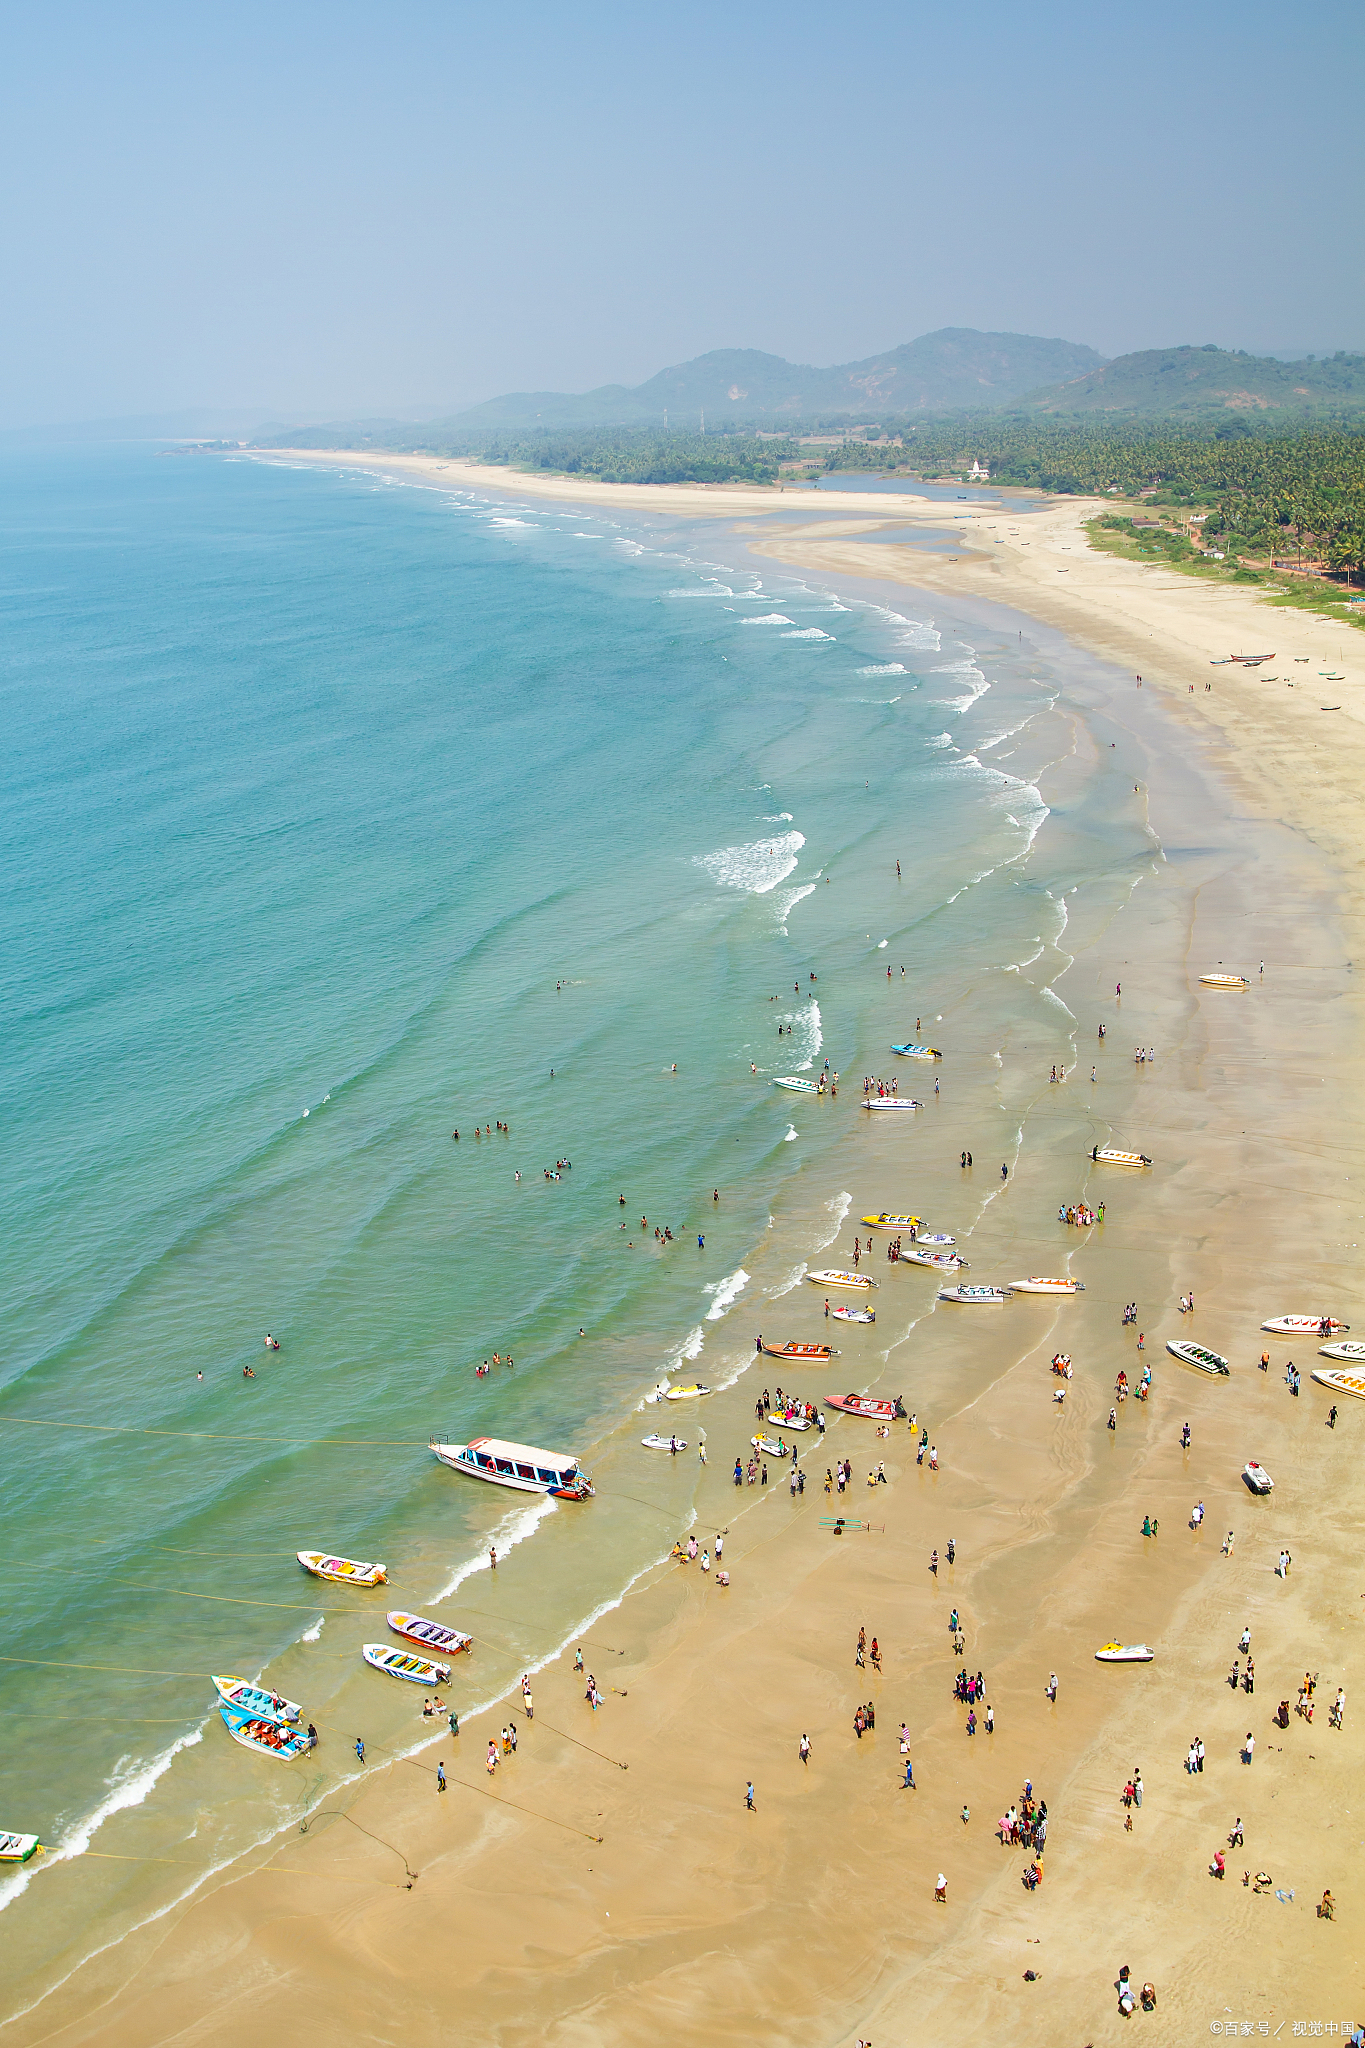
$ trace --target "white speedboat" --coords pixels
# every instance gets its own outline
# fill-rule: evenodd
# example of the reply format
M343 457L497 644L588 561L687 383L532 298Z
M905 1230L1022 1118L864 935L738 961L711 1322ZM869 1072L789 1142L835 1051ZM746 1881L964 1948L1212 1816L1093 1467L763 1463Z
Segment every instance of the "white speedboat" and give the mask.
M1214 972L1200 975L1199 980L1201 984L1215 989L1234 990L1246 990L1249 984L1245 976L1233 973Z
M790 1410L784 1411L774 1406L767 1418L770 1424L775 1422L782 1428L798 1432L806 1432L812 1425L803 1411Z
M1230 1372L1229 1362L1226 1358L1205 1347L1182 1340L1167 1341L1166 1348L1168 1352L1182 1362L1211 1375L1227 1376Z
M579 1462L573 1454L558 1453L490 1437L481 1437L465 1443L431 1439L429 1447L443 1465L510 1489L551 1495L556 1498L581 1500L591 1497L594 1490L590 1480L579 1468Z
M1084 1289L1084 1282L1067 1277L1032 1276L1011 1284L1014 1292L1048 1295L1073 1295Z
M1003 1305L1008 1297L1008 1290L985 1285L963 1285L941 1288L938 1293L939 1300L960 1305Z
M1267 1332L1289 1336L1303 1336L1320 1335L1328 1337L1349 1329L1349 1325L1331 1318L1305 1315L1286 1315L1265 1320L1260 1327Z
M785 1460L789 1457L791 1448L779 1439L775 1440L765 1435L757 1434L751 1438L752 1445L761 1455L777 1459Z
M896 1263L910 1263L939 1270L952 1271L965 1267L967 1263L957 1252L921 1248L916 1244L900 1251Z
M912 1240L914 1245L921 1248L938 1249L955 1247L955 1238L951 1234L944 1232L928 1231L916 1228Z
M900 1215L887 1212L882 1212L876 1215L864 1215L861 1220L868 1227L900 1231L917 1230L920 1219L911 1215Z
M679 1401L695 1399L710 1395L712 1391L710 1387L696 1382L687 1385L670 1387L667 1391L665 1398L670 1401Z
M1125 1645L1114 1642L1104 1646L1095 1653L1096 1660L1108 1663L1142 1663L1152 1661L1154 1653L1145 1643Z
M0 1829L0 1864L21 1864L27 1862L42 1846L36 1834L14 1832Z
M1365 1362L1365 1343L1349 1340L1327 1343L1319 1347L1319 1355L1344 1361Z
M901 1098L897 1096L886 1096L866 1099L863 1104L864 1109L870 1112L891 1112L895 1111L912 1112L923 1108L923 1103L913 1098Z
M643 1447L670 1452L687 1450L687 1440L674 1437L666 1437L658 1433L651 1433L641 1439Z
M800 1077L792 1076L775 1078L773 1085L795 1092L799 1092L813 1095L819 1092L816 1083Z
M1274 1482L1264 1468L1254 1461L1248 1461L1244 1468L1241 1476L1251 1491L1259 1495L1268 1495L1273 1489Z
M877 1284L868 1277L855 1272L839 1269L821 1269L807 1272L804 1277L811 1283L822 1287L852 1289L862 1291L869 1290Z
M875 1312L868 1309L840 1305L831 1310L832 1317L839 1320L863 1324L875 1324Z
M893 1044L890 1048L896 1055L930 1061L938 1059L942 1056L938 1049L913 1043Z
M1152 1163L1151 1158L1143 1154L1112 1147L1096 1147L1092 1149L1091 1159L1100 1163L1110 1163L1127 1167L1149 1167Z
M1319 1369L1312 1370L1311 1376L1314 1381L1335 1393L1365 1398L1365 1376L1342 1369Z

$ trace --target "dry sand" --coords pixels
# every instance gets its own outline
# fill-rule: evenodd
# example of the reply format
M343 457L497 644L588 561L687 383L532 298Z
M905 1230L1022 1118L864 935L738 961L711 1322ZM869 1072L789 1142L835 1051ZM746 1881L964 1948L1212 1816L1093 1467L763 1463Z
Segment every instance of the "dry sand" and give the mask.
M699 1490L699 1536L725 1526L729 1590L668 1564L598 1625L584 1653L607 1698L594 1716L566 1660L537 1678L535 1720L490 1784L483 1722L435 1746L452 1780L444 1797L421 1764L381 1769L338 1802L360 1829L335 1821L264 1855L90 1964L10 2032L15 2043L224 2042L243 2033L310 2042L426 2036L479 2043L946 2042L968 2037L1043 2044L1192 2039L1242 2023L1355 2020L1365 1942L1359 1755L1362 1603L1358 1533L1365 1403L1346 1402L1335 1433L1307 1373L1316 1347L1261 1337L1263 1315L1328 1307L1351 1320L1359 1285L1358 1005L1353 985L1361 827L1351 768L1359 720L1316 710L1327 698L1206 664L1228 651L1322 652L1339 632L1168 573L1085 557L1074 505L1014 520L1030 543L963 562L786 533L758 544L806 567L872 572L1018 607L1145 674L1144 693L1117 683L1105 714L1132 726L1148 751L1151 816L1170 856L1119 915L1080 931L1064 995L1078 1018L1078 1073L1030 1109L1017 1173L971 1239L973 1278L1054 1269L1068 1247L1087 1289L1076 1301L938 1312L888 1373L910 1400L921 1364L963 1360L962 1394L926 1416L942 1469L916 1465L908 1433L844 1419L808 1451L805 1500L730 1485L726 1447L745 1441L744 1386ZM1113 1072L1102 1114L1157 1160L1141 1177L1092 1171L1087 1194L1115 1212L1099 1230L1064 1233L1054 1220L1091 1127L1088 1070L1099 1020L1123 1043L1158 1046L1157 1065ZM1046 1879L1032 1894L993 1826L1028 1777L1050 1808ZM946 1623L955 1605L996 1715L996 1734L966 1738ZM1156 1391L1105 1428L1115 1370L1141 1366L1119 1306L1140 1300ZM852 1213L914 1199L875 1172L869 1138L850 1117ZM835 1539L819 1477L837 1454L855 1467L845 1512L872 1526ZM1232 1378L1207 1381L1164 1354L1172 1335L1196 1336L1231 1356ZM1113 1983L1123 1962L1159 1989L1157 2014L1119 2019ZM1321 1672L1315 1719L1278 1731L1271 1716L1306 1668ZM1196 979L1210 962L1236 957L1254 973L1246 995L1211 995ZM1092 1653L1113 1636L1155 1645L1152 1665L1108 1669ZM1232 1693L1226 1677L1245 1622L1252 1628L1256 1694ZM1055 1408L1047 1359L1060 1344L1077 1362L1066 1408ZM1239 1813L1247 1836L1221 1885L1206 1870ZM813 1397L839 1379L773 1363L768 1375ZM1252 1500L1237 1476L1253 1456L1277 1479L1270 1500ZM882 1642L883 1676L853 1666L859 1625ZM1137 1764L1146 1793L1128 1834L1119 1793ZM918 1792L900 1788L899 1722L909 1723ZM1284 1899L1243 1888L1242 1869L1270 1871ZM1071 550L1064 598L1039 566ZM851 1714L870 1697L878 1728L859 1742ZM1344 1732L1326 1726L1337 1683L1348 1690ZM1181 1767L1196 1734L1208 1748L1202 1776ZM1281 1382L1288 1355L1306 1372L1299 1400ZM1326 1885L1340 1902L1330 1925L1313 1912ZM890 1484L868 1490L864 1474L883 1455ZM517 1555L495 1597L516 1604ZM1272 1569L1282 1542L1295 1559L1287 1582ZM1248 1727L1258 1739L1251 1769L1236 1754ZM957 1564L927 1571L954 1535ZM1065 801L1066 763L1042 790Z

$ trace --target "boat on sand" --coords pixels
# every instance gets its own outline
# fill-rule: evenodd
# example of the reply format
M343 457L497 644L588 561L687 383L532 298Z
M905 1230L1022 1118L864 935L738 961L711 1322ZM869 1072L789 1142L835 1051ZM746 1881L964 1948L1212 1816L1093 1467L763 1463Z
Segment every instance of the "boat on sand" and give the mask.
M868 1277L842 1269L821 1269L807 1272L805 1279L818 1286L833 1288L844 1288L862 1291L868 1290L877 1284Z
M1365 1398L1365 1375L1341 1369L1329 1369L1317 1368L1310 1373L1313 1381L1327 1388L1334 1393Z
M764 1355L800 1362L826 1362L834 1355L828 1345L789 1341L779 1345L763 1343L761 1348Z
M883 1421L889 1421L906 1416L899 1394L887 1400L851 1393L846 1395L825 1397L825 1405L841 1412Z
M261 1717L222 1703L219 1710L231 1738L240 1745L281 1760L291 1760L307 1754L313 1745L307 1733L274 1720Z
M1327 1343L1319 1347L1319 1355L1344 1361L1365 1362L1365 1343L1350 1340Z
M1044 1295L1073 1295L1084 1289L1084 1283L1068 1277L1033 1276L1010 1284L1014 1292Z
M1229 1376L1230 1371L1229 1361L1224 1357L1205 1347L1182 1340L1171 1340L1166 1343L1167 1351L1182 1362L1211 1375Z
M1095 1653L1096 1660L1108 1663L1139 1663L1152 1661L1154 1654L1145 1643L1125 1645L1114 1642L1104 1646Z
M909 1263L944 1271L955 1271L966 1266L967 1262L954 1250L921 1249L917 1244L900 1251L896 1263Z
M1287 1336L1303 1336L1320 1335L1327 1337L1348 1330L1350 1326L1333 1318L1303 1315L1284 1315L1265 1320L1261 1326L1264 1331Z
M1245 976L1234 973L1215 972L1199 975L1199 983L1212 988L1226 990L1245 990L1250 986Z
M1152 1163L1151 1158L1143 1154L1112 1147L1094 1147L1091 1154L1092 1160L1101 1163L1110 1163L1130 1167L1149 1167Z
M1008 1290L994 1286L960 1284L956 1286L941 1288L938 1293L938 1300L963 1305L1002 1305L1008 1298Z
M1243 1469L1242 1476L1244 1482L1252 1492L1261 1495L1267 1495L1273 1490L1274 1482L1264 1468L1255 1461L1248 1461Z

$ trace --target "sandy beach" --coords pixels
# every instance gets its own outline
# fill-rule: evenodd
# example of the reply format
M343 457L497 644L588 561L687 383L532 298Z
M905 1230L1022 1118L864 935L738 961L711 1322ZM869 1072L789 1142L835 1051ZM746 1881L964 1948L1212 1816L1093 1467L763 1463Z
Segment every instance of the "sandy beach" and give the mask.
M664 1561L597 1624L582 1653L604 1696L593 1712L568 1656L538 1676L528 1721L512 1673L504 1706L328 1802L340 1815L267 1845L162 1919L104 1951L7 2031L16 2044L224 2042L247 2031L316 2042L429 2034L509 2047L610 2042L940 2043L970 2033L1041 2045L1118 2041L1126 2025L1162 2041L1357 2020L1365 1915L1353 1809L1359 1778L1361 1402L1332 1399L1308 1379L1317 1342L1263 1336L1264 1317L1327 1310L1365 1333L1358 1274L1363 1148L1353 1118L1362 1024L1352 963L1361 910L1362 665L1349 632L1241 592L1091 553L1081 527L1097 506L1074 500L1030 510L896 498L892 517L859 493L784 492L781 509L820 515L798 531L771 522L775 494L729 487L595 487L415 457L316 457L489 490L732 520L758 553L811 574L899 582L1011 634L1043 628L1086 651L1088 703L1039 785L1059 819L1089 758L1113 738L1143 764L1134 787L1164 854L1118 909L1078 896L1068 928L1061 1086L1036 1047L1007 1047L998 1087L1020 1110L1017 1162L965 1247L975 1280L1071 1270L1086 1286L1074 1300L1015 1298L1002 1309L941 1307L890 1360L879 1392L961 1384L922 1413L939 1461L916 1463L917 1432L843 1417L800 1448L806 1492L732 1485L759 1386L781 1383L813 1401L844 1386L839 1374L766 1360L727 1396L696 1491L698 1540L723 1532L728 1588L689 1565ZM916 1204L915 1176L856 1115L856 1086L847 1093L849 1219L828 1262L851 1255L861 1215ZM1042 1885L1021 1882L1033 1852L1001 1843L996 1824L1029 1781L1049 1812ZM531 1597L534 1561L515 1553L480 1596L496 1616ZM995 1729L969 1735L952 1680L981 1669ZM968 536L959 557L865 536L916 525ZM1206 1378L1165 1353L1176 1337L1226 1353L1230 1377ZM970 1038L970 997L942 1026L945 1090ZM1120 1966L1157 1988L1155 2013L1118 2014ZM1090 1146L1110 1140L1151 1155L1149 1172L1091 1165ZM1154 1390L1107 1421L1120 1368L1133 1384L1148 1361ZM518 1754L485 1771L488 1736L516 1711ZM1152 1663L1109 1667L1094 1652L1109 1641L1150 1643ZM1244 1626L1256 1664L1253 1695L1228 1683ZM1225 962L1250 976L1245 992L1212 992L1198 977ZM1313 1720L1272 1716L1316 1672ZM1059 1223L1058 1203L1107 1204L1102 1225ZM1273 1474L1274 1493L1254 1499L1239 1478L1248 1458ZM926 1276L888 1270L878 1241L873 1267L888 1288L930 1286ZM815 1334L819 1300L791 1300L792 1335ZM882 1672L856 1665L859 1628L880 1640ZM837 1456L853 1465L842 1502L822 1482ZM1060 1349L1075 1361L1063 1405L1048 1360ZM1275 651L1261 670L1209 666L1231 654ZM916 1789L905 1789L900 1724L907 1724ZM856 1734L854 1708L871 1700L876 1730ZM1145 1793L1131 1810L1120 1797L1136 1767ZM1144 1350L1119 1315L1138 1300ZM1327 1725L1337 1686L1347 1693L1343 1728Z

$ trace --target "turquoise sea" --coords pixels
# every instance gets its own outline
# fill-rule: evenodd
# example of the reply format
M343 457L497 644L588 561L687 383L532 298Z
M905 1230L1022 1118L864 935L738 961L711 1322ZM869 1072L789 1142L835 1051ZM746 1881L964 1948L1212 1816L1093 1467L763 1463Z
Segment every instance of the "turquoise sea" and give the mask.
M121 447L5 458L0 506L3 730L0 929L6 1171L0 1184L0 1519L6 1564L3 1827L39 1830L49 1854L6 1882L9 2010L356 1776L355 1736L380 1763L422 1740L418 1699L359 1660L394 1605L474 1632L448 1695L465 1712L602 1621L694 1516L719 1516L729 1467L752 1425L754 1333L821 1335L820 1298L800 1274L848 1251L860 1208L921 1204L965 1234L1017 1148L1027 1106L1001 1077L999 1049L1023 1029L1064 1056L1070 1015L1046 985L1065 964L1068 918L1112 914L1150 856L1150 836L1118 816L1119 757L1075 772L1065 820L1049 819L1034 778L1073 745L1066 679L1010 632L969 639L927 599L815 587L751 554L729 523L586 511L287 463ZM448 1473L426 1449L430 1432L495 1433L580 1452L598 1487L583 1507L523 1500ZM284 1768L233 1747L211 1705L209 1672L264 1673L323 1733L309 1763ZM840 1338L848 1383L908 1389L931 1285L882 1290L877 1329ZM940 1074L898 1063L923 1117L860 1119L861 1077L886 1073L917 1020L946 1054ZM387 1592L319 1586L293 1560L307 1546L388 1563ZM831 1062L838 1101L807 1101L770 1084ZM707 1405L648 1406L667 1377L715 1387ZM660 1420L690 1439L677 1462L639 1446Z

